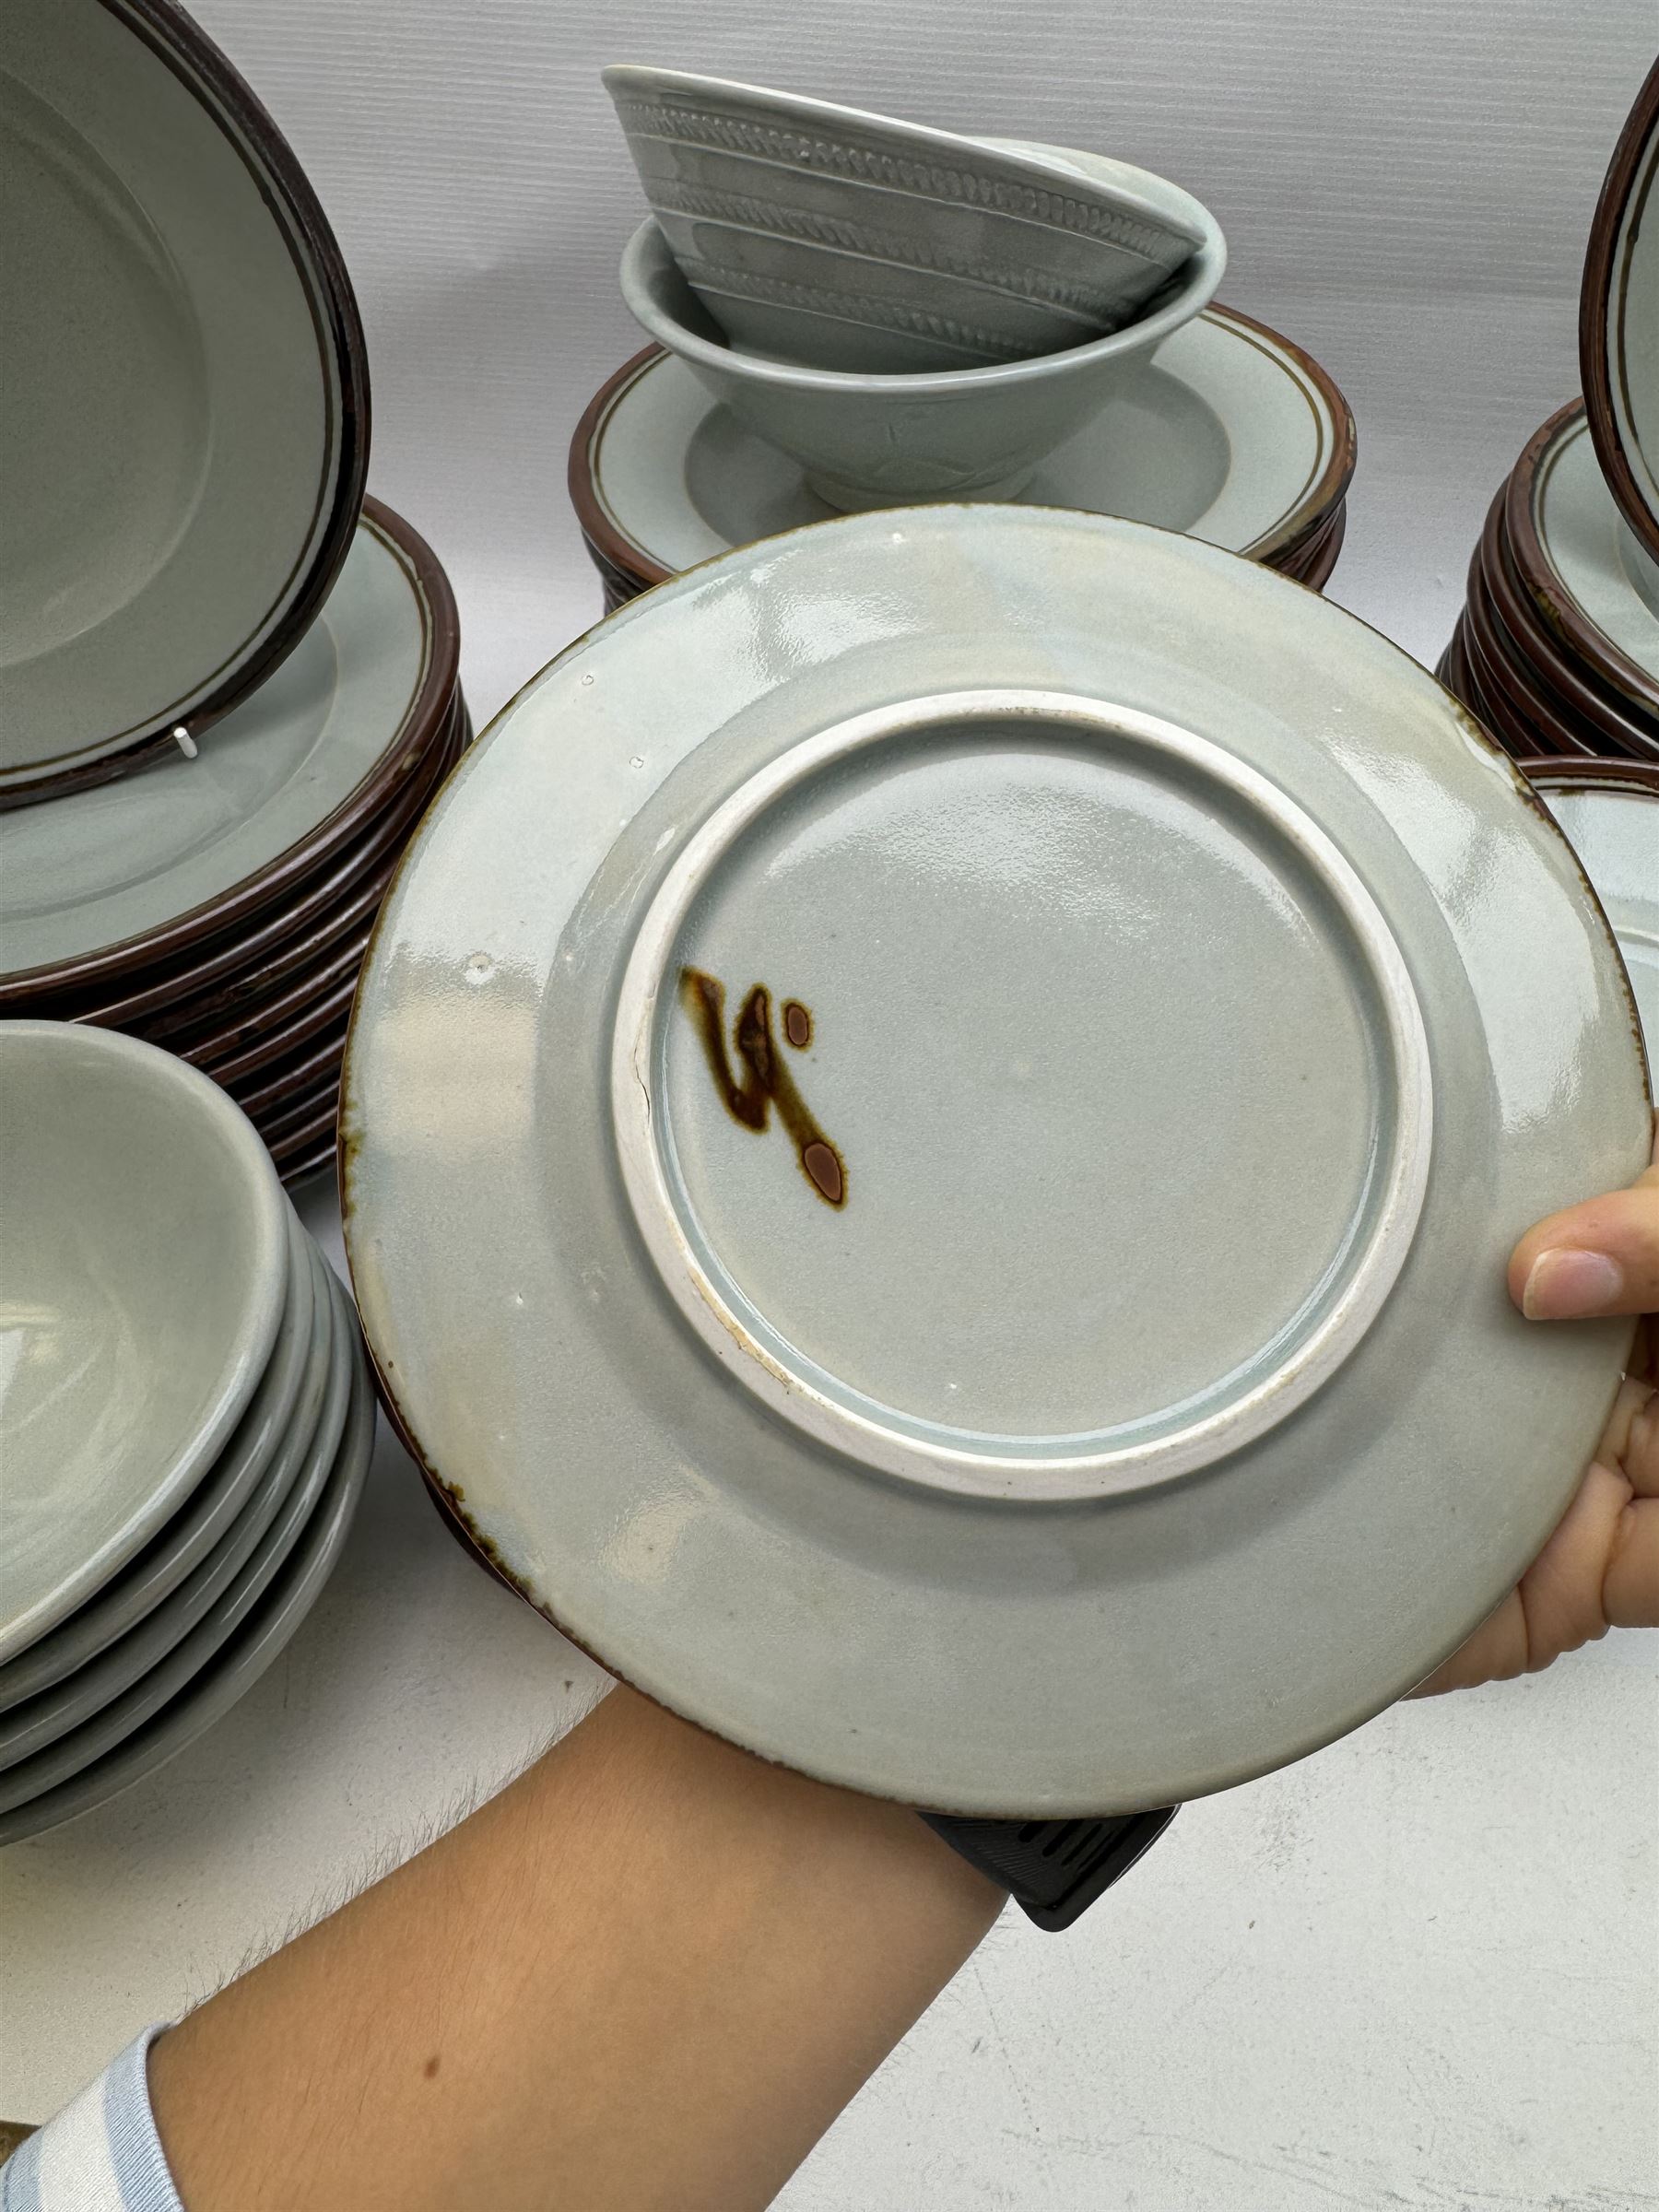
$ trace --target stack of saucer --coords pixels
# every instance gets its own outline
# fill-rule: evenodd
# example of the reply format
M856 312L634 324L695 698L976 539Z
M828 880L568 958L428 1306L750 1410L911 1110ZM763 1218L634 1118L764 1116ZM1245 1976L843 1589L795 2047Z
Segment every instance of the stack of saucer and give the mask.
M10 1371L0 1402L0 1486L6 1537L0 1596L0 1845L42 1830L101 1803L165 1761L232 1705L276 1657L315 1601L342 1549L366 1476L375 1427L373 1390L351 1301L298 1220L253 1126L214 1084L167 1053L123 1036L52 1022L0 1022L0 1147L11 1171L6 1247Z
M381 899L416 821L471 734L457 678L458 631L450 587L428 547L395 514L369 500L347 559L321 614L282 667L212 731L198 756L0 815L0 1011L117 1028L162 1045L211 1075L251 1116L288 1182L332 1165L340 1065L350 1000Z
M436 559L406 523L365 496L370 398L363 332L336 243L298 161L249 88L174 0L15 0L6 22L7 128L0 133L0 195L29 247L0 323L0 374L12 444L0 595L0 1012L116 1027L164 1045L211 1075L251 1115L288 1182L330 1165L346 1017L379 899L426 802L467 740L453 596Z
M1350 413L1331 378L1297 347L1213 300L1227 254L1209 211L1167 181L1095 154L1008 139L968 139L794 96L667 72L626 68L605 73L653 211L622 257L622 291L654 344L608 379L582 417L571 448L568 488L609 608L710 557L838 512L942 500L1067 506L1150 522L1253 557L1318 589L1339 554L1356 442Z
M1659 762L1659 411L1650 398L1659 382L1659 233L1639 220L1648 184L1659 162L1659 70L1654 67L1626 124L1598 205L1581 296L1581 364L1585 397L1560 409L1532 438L1494 500L1471 563L1466 603L1440 667L1443 678L1517 759L1592 756Z

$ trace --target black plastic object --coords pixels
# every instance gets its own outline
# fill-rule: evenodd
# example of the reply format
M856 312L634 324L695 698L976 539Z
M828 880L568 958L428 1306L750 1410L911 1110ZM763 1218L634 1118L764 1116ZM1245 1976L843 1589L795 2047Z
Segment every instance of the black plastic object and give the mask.
M1006 1888L1030 1920L1048 1933L1067 1930L1100 1895L1128 1871L1173 1820L1177 1806L1117 1818L1026 1821L988 1820L924 1813L920 1817L956 1852L999 1886Z

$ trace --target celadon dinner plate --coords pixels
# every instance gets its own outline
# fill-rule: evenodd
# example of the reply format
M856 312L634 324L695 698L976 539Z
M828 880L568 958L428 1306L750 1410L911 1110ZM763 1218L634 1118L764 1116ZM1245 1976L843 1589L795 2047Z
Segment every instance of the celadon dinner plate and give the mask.
M1340 493L1352 463L1353 425L1335 388L1287 340L1231 311L1214 305L1172 335L1088 428L1050 455L1022 496L1023 503L1084 509L1144 521L1262 559L1288 541ZM646 570L677 572L752 540L826 518L832 512L808 488L799 466L747 430L712 397L683 362L660 353L643 360L612 394L588 433L585 467L602 519Z
M524 688L452 777L402 863L358 997L342 1108L347 1250L367 1336L406 1429L463 1515L531 1600L611 1669L714 1732L818 1777L924 1806L997 1817L1130 1811L1221 1788L1313 1750L1418 1683L1499 1601L1559 1518L1616 1393L1630 1324L1531 1329L1505 1296L1507 1252L1538 1215L1634 1174L1648 1157L1651 1110L1623 967L1569 847L1481 731L1421 668L1352 618L1249 561L1144 525L1037 508L982 506L853 516L759 544L663 586L605 622Z
M172 0L7 0L0 71L0 788L49 779L181 726L191 735L244 695L298 640L346 554L361 499L368 444L368 390L362 335L349 284L327 223L291 151L226 59Z
M430 612L412 559L387 531L367 518L359 526L351 553L316 623L281 667L218 727L195 760L56 797L47 804L0 814L0 971L14 974L124 944L208 904L280 859L345 803L399 738L423 690L434 644Z
M1637 763L1566 761L1557 759L1529 768L1529 778L1572 844L1607 914L1628 969L1651 1060L1659 1049L1659 770Z

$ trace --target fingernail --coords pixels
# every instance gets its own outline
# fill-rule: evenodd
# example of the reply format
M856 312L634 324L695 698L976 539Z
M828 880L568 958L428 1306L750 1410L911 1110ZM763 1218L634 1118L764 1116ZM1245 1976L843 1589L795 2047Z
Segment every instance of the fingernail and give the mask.
M1532 1266L1523 1292L1523 1312L1529 1319L1565 1319L1587 1317L1606 1312L1619 1298L1625 1285L1621 1268L1605 1254L1579 1249L1551 1249L1541 1253Z

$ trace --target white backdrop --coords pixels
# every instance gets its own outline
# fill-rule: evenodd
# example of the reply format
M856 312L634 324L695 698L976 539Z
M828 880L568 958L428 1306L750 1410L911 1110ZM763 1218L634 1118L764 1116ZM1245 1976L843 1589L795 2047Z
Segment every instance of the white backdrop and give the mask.
M196 11L260 91L311 170L353 267L371 339L376 417L371 485L429 535L458 585L467 689L480 719L597 613L598 594L563 500L565 445L586 395L640 342L614 291L613 265L641 203L595 71L612 58L704 67L962 126L1099 147L1165 171L1215 207L1232 246L1224 297L1309 346L1347 390L1361 432L1348 544L1331 594L1430 661L1446 640L1486 500L1534 427L1576 388L1576 284L1585 229L1618 123L1659 41L1659 0L1137 0L1028 8L877 0L787 11L731 0L682 8L623 0L196 0ZM789 2212L1326 2212L1332 2206L1606 2211L1659 2204L1659 1665L1650 1639L1622 1636L1529 1682L1394 1712L1300 1768L1185 1811L1164 1845L1070 1938L1043 1939L1012 1916L816 2153L784 2196ZM439 1527L401 1453L386 1438L344 1570L295 1649L227 1724L108 1812L0 1856L0 2115L40 2119L143 2020L164 2015L501 1774L591 1695L594 1670L465 1561ZM339 1252L328 1199L313 1194L307 1215Z

